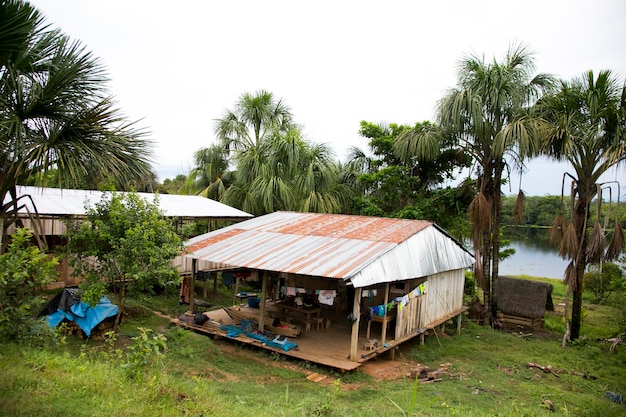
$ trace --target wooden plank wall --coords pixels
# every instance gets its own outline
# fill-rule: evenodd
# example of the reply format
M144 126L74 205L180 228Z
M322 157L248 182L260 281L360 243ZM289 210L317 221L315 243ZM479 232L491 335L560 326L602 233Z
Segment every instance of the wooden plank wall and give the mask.
M422 311L422 317L420 321L422 328L427 328L433 323L439 322L444 318L452 315L463 307L463 301L465 274L464 270L461 269L445 272L429 276L426 286L426 293L425 304Z
M396 320L395 337L397 339L418 333L422 329L426 329L433 323L439 322L443 317L448 317L462 308L463 304L464 270L455 270L429 276L425 282L426 294L410 299L408 304L401 309L396 306L397 312ZM410 291L417 286L418 281L412 281Z

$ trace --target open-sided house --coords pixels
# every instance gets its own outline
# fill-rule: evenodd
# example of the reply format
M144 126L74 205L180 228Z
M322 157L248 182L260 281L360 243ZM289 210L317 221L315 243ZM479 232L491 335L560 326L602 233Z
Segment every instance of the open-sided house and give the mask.
M436 224L426 221L346 215L287 212L276 212L239 223L195 237L187 242L187 254L178 259L180 271L195 274L200 271L232 271L249 274L262 281L259 307L255 310L259 331L269 326L268 313L302 313L308 331L311 318L321 320L320 316L306 312L321 309L321 315L334 313L348 322L346 351L335 354L356 363L370 354L387 350L461 314L464 310L463 301L465 270L474 263L473 256Z

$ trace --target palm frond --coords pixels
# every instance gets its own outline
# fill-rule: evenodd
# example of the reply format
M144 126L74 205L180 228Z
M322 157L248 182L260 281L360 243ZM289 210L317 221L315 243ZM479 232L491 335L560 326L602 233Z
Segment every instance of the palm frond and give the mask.
M606 256L606 260L612 261L613 260L617 260L620 256L624 247L625 240L624 236L624 232L622 226L618 223L616 223L611 240L607 249Z
M563 258L570 258L574 259L578 251L578 246L579 242L575 227L573 223L569 223L564 230L563 236L560 242L559 255Z
M492 206L486 197L484 193L480 192L473 199L468 208L468 213L475 229L481 232L487 230L491 226Z
M554 245L560 244L563 238L565 231L567 227L567 222L563 213L559 212L555 217L553 221L549 236L550 236L550 243Z
M519 190L516 200L513 212L513 218L516 224L522 224L524 220L524 207L525 195L522 190Z
M577 269L574 261L571 261L566 268L564 275L564 283L568 286L571 291L575 291L577 288Z
M604 256L604 252L606 245L606 238L600 223L597 219L592 229L589 239L587 247L587 255L589 262L594 263L598 263L602 260Z

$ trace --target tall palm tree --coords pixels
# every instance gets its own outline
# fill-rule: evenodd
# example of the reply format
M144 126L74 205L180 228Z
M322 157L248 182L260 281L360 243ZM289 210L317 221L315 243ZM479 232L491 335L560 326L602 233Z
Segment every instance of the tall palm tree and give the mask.
M403 159L412 157L432 159L438 155L442 138L450 139L461 147L474 161L477 178L477 193L469 208L476 259L475 275L485 294L485 307L491 314L495 313L496 304L493 291L498 275L500 241L499 240L501 200L501 186L510 162L522 166L523 158L538 151L543 125L540 119L532 116L528 109L541 94L553 84L552 76L542 74L534 75L534 61L531 53L523 45L512 45L502 62L488 62L482 57L471 55L461 60L458 66L458 85L448 91L438 104L437 121L440 130L428 129L421 132L408 132L396 148Z
M227 110L222 118L216 121L215 133L224 147L232 151L231 157L237 169L232 173L232 182L223 195L221 201L253 214L262 214L278 210L287 210L329 212L338 212L346 210L352 197L352 190L347 184L340 181L339 171L329 146L313 144L302 136L302 128L295 123L288 107L280 100L276 100L272 93L262 90L254 94L244 93L237 102L234 110Z
M280 100L276 100L272 93L264 90L260 90L254 94L244 92L237 102L234 110L226 110L222 118L216 120L215 133L218 139L229 149L242 152L246 152L259 147L266 137L273 135L276 130L284 132L292 128L293 120L289 107Z
M234 182L223 195L222 202L239 207L243 210L255 214L263 214L279 210L289 210L334 213L346 210L352 198L352 190L347 183L340 181L338 165L334 162L332 152L326 145L313 144L302 137L299 127L292 127L288 132L277 132L261 141L257 149L239 154L237 161L237 170L234 174Z
M573 297L571 325L568 338L577 339L580 335L583 283L583 276L587 265L617 258L623 249L624 237L620 224L616 221L612 242L608 246L604 243L602 228L598 220L590 233L589 223L591 202L595 198L602 199L602 189L605 184L599 183L600 177L610 169L623 164L626 159L626 83L621 84L610 71L602 71L595 75L592 70L569 82L562 81L557 92L542 99L537 105L545 119L550 122L551 128L545 144L547 153L557 159L567 161L573 170L565 175L571 179L571 223L561 215L554 221L553 236L559 243L561 256L571 261L565 272L565 279Z
M11 221L18 208L16 185L26 182L33 177L52 170L56 173L56 184L62 186L70 186L86 178L113 178L118 184L131 185L139 179L151 177L151 143L145 139L145 133L123 118L105 91L106 74L100 63L77 42L73 42L58 30L49 28L40 13L28 3L16 0L5 0L0 6L0 202L9 194L11 202L3 206L0 215L2 234L7 221Z

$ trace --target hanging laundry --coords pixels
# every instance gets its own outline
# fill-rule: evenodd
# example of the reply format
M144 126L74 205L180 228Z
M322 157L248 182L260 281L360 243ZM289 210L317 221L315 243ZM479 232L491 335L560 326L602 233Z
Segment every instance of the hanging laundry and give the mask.
M332 306L334 303L334 299L336 296L336 290L321 290L318 296L318 300L320 304L322 304Z

